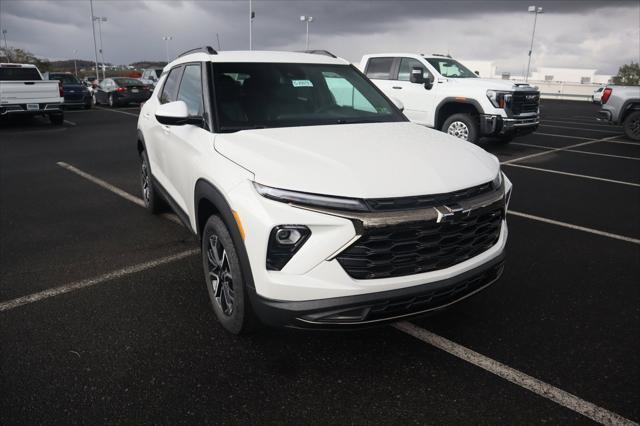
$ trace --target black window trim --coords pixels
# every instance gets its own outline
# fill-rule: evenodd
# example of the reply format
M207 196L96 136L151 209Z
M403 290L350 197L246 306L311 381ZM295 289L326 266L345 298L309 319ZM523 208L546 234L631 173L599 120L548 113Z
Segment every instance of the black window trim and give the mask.
M178 90L182 79L182 74L184 70L184 64L181 63L171 68L171 69L166 72L167 76L163 82L161 88L158 92L158 96L157 94L158 101L162 104L161 99L164 89L169 77L169 75L174 69L181 68L179 77ZM178 92L179 91L176 91L176 97Z

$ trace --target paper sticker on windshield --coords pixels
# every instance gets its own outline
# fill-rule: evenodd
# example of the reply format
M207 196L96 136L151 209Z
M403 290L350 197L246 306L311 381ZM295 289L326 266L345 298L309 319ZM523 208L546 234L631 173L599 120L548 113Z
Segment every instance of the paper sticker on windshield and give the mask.
M293 87L313 87L313 85L311 81L309 80L292 80L292 83Z

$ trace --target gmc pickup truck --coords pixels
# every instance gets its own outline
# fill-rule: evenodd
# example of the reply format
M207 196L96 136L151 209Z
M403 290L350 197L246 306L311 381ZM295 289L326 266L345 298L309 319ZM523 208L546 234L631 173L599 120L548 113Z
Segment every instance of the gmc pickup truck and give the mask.
M611 124L622 125L625 135L629 138L635 140L640 140L640 86L612 86L607 87L603 90L601 100L602 108L599 112L598 116L598 120L607 122Z
M47 115L53 124L59 125L63 123L64 119L63 105L64 99L63 85L58 80L45 80L35 65L29 64L0 63L0 119L12 115Z
M529 85L494 79L482 79L459 62L447 55L424 55L407 53L365 54L360 64L360 68L388 97L398 99L404 105L404 114L412 121L444 132L473 143L477 142L481 136L491 136L508 143L514 136L530 133L536 130L539 124L539 90Z

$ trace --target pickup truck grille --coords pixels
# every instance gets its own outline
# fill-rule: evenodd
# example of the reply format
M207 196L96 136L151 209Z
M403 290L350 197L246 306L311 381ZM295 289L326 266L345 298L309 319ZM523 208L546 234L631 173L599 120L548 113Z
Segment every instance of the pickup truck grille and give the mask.
M492 187L491 182L473 187L449 193L407 197L389 198L369 199L365 200L367 204L372 211L391 211L402 210L419 209L452 204L464 199L467 199L481 195L491 191Z
M539 100L540 96L538 91L533 91L531 92L514 92L512 96L511 101L509 108L513 115L519 115L523 113L537 113L539 106Z
M504 213L504 202L497 202L491 205L474 210L468 214L458 214L438 224L435 220L365 229L361 238L337 256L337 260L349 275L356 279L371 279L395 277L422 273L445 268L458 264L483 252L495 245L498 240Z

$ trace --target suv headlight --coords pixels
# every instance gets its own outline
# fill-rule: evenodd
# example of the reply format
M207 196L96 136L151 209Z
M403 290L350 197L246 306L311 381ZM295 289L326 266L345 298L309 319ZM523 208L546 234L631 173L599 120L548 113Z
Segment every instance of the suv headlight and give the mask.
M499 170L497 175L496 176L492 181L492 187L495 189L497 189L501 187L503 182L503 174L501 170Z
M286 203L337 209L355 211L367 211L369 210L365 202L361 199L344 197L332 196L309 193L274 188L266 186L253 182L255 188L258 193L263 196L270 199Z
M503 109L511 103L512 92L501 91L495 90L487 90L486 94L489 100L490 100L494 107Z

